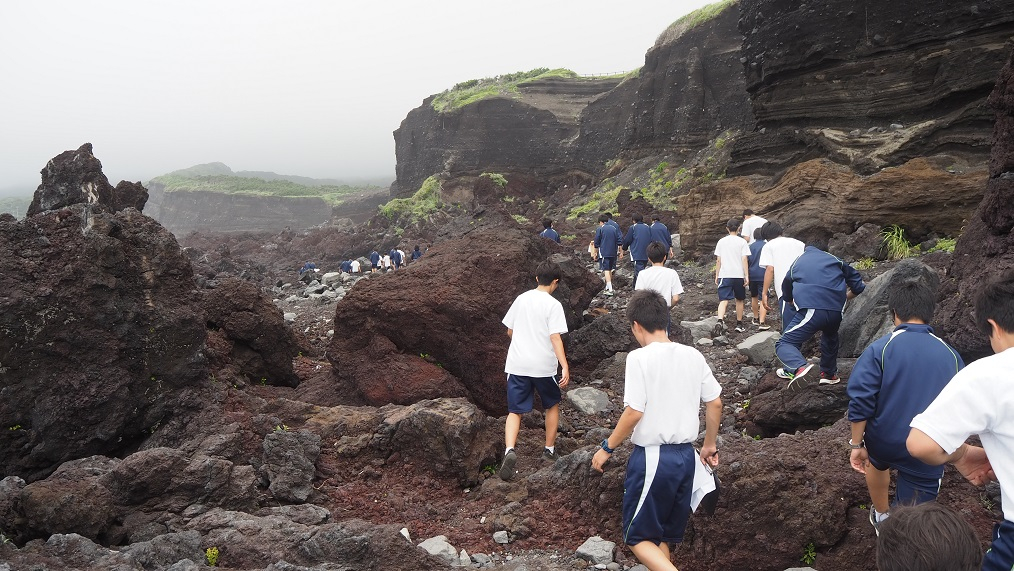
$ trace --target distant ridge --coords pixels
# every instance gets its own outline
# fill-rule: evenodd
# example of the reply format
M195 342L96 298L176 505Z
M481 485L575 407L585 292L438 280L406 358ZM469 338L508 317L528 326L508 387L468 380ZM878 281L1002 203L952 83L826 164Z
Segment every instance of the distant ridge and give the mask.
M328 178L320 179L296 175L280 174L268 171L234 171L228 166L221 162L212 162L192 166L188 168L176 170L156 178L171 176L187 178L195 178L203 176L232 176L244 178L253 178L268 181L286 181L305 186L341 186L346 185L356 187L389 187L394 177L353 177L345 179Z

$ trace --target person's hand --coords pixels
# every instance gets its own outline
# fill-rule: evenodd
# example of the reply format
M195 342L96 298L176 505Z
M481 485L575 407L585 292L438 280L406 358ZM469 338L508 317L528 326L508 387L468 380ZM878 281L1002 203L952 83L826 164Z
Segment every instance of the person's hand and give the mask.
M748 277L744 278L744 286L749 286L750 282Z
M600 448L593 457L592 462L592 468L601 473L604 471L604 466L606 462L611 456L611 454Z
M719 462L718 450L716 445L703 445L700 451L700 455L702 463L713 468L718 466Z
M767 292L763 292L761 300L761 303L765 309L766 313L772 311L768 301L768 296Z
M714 282L717 286L719 283L719 279L717 275L716 275L714 279Z
M563 366L560 379L558 385L561 389L566 387L568 385L570 377L569 374L569 366Z
M974 485L983 485L989 482L997 479L990 462L983 448L975 446L966 445L965 453L957 460L953 462L956 469L970 482Z
M863 448L852 449L850 455L850 466L856 471L862 474L866 474L866 467L869 459L867 450L863 446Z

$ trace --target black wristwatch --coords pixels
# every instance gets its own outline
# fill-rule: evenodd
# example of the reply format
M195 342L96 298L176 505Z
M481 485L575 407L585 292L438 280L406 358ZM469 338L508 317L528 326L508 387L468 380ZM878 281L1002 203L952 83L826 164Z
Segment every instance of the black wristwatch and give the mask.
M848 441L848 446L849 444L850 449L857 449L864 448L864 441L862 440L857 444L853 444L851 437Z
M605 438L600 445L601 449L605 451L609 454L612 454L614 451L614 449L610 448L608 444L608 438Z

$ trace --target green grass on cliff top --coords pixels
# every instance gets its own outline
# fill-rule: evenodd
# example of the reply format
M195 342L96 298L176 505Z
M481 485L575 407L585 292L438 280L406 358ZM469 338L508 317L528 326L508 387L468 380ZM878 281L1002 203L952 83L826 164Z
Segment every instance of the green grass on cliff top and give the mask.
M682 35L687 31L714 19L728 8L737 4L737 0L723 0L721 1L707 5L683 16L671 24L659 37L655 44L665 44Z
M267 181L262 179L222 175L188 176L169 174L153 178L150 182L163 184L166 192L197 191L258 196L267 196L287 198L296 197L319 198L333 205L340 204L343 198L349 195L366 190L376 190L372 187L356 187L345 185L306 186L284 180Z
M526 72L518 72L496 76L491 78L474 79L459 83L450 89L438 94L432 101L433 108L439 112L449 112L486 98L502 95L509 95L517 93L519 85L536 80L555 77L574 78L580 77L571 70L561 68L557 69L537 68Z

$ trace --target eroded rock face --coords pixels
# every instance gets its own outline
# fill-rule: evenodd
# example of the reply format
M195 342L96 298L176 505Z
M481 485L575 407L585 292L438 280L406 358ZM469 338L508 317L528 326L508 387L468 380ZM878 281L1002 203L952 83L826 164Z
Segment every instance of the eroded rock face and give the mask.
M29 482L46 475L66 460L98 454L114 455L130 450L146 437L149 429L183 409L194 406L192 389L203 380L206 364L202 351L206 329L198 302L191 267L171 234L134 208L112 213L81 203L65 208L31 216L20 222L0 222L0 354L0 418L7 429L0 432L0 475L18 475Z
M131 206L139 211L143 209L148 197L147 189L139 182L133 183L122 181L114 188L103 173L101 163L92 153L92 144L86 143L76 150L69 150L51 159L42 172L42 181L27 212L28 216L74 204L100 204L115 212Z
M480 230L436 244L417 262L402 270L360 281L337 306L334 339L327 353L337 380L335 390L360 395L369 404L406 404L429 398L465 396L486 411L498 416L506 412L505 377L503 369L509 342L501 320L517 295L536 286L534 272L538 263L552 256L563 268L563 277L555 296L563 302L571 330L581 323L581 313L603 283L575 260L561 253L555 243L515 228Z
M942 283L937 315L938 328L967 361L991 354L992 350L986 336L975 327L971 314L975 295L982 284L1014 266L1014 52L1012 52L999 76L988 102L996 117L989 177L983 200L958 240L946 279Z

